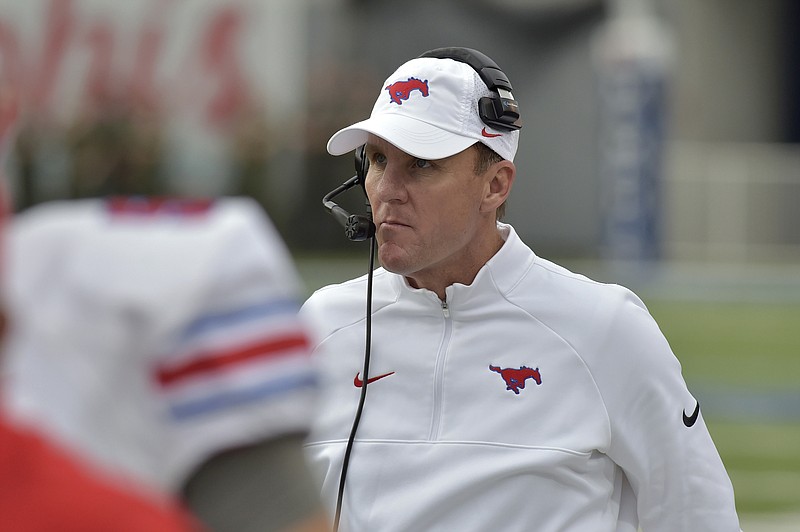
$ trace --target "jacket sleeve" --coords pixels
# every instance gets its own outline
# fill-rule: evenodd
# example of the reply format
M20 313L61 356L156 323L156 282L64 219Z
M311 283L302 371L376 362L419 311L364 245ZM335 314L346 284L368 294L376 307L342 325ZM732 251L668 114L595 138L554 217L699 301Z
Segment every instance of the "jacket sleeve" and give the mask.
M622 299L607 317L609 321L599 344L600 351L594 372L609 415L611 438L607 454L625 473L635 494L638 516L642 530L667 532L688 531L727 532L740 530L735 508L733 487L706 426L698 403L689 391L681 373L681 367L664 336L642 302L626 289Z

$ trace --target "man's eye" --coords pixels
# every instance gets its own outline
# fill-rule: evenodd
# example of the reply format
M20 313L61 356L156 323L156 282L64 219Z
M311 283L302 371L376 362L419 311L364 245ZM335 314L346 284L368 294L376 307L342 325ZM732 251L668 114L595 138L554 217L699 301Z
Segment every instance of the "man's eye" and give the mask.
M431 166L430 162L428 160L420 159L416 159L414 162L414 166L417 168L427 168Z
M373 163L381 165L385 164L386 160L386 156L385 155L380 153L376 153L373 157Z

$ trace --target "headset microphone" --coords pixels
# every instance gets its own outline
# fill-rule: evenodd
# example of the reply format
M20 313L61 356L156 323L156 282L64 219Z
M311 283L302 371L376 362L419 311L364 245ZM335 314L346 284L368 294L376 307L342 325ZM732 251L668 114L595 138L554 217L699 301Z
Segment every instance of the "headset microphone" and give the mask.
M323 205L328 211L345 229L345 233L348 238L353 241L362 241L373 237L375 233L375 226L369 216L351 214L331 200L335 197L360 183L360 179L357 174L324 196L323 201Z
M366 203L368 211L368 216L351 214L331 200L335 197L357 185L361 185L363 192L368 166L368 160L365 154L365 146L361 145L355 152L356 175L346 181L323 197L323 205L326 209L345 229L346 236L352 241L361 241L374 237L376 228L371 219L370 203Z

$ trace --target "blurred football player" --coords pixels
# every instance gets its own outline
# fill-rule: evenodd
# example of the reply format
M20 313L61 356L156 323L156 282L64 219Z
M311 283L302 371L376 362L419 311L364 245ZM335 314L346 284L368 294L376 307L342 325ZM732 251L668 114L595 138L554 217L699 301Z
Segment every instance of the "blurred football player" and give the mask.
M200 520L213 530L325 530L317 491L309 479L301 447L317 397L317 378L309 359L309 333L298 315L299 281L287 250L267 216L253 200L229 197L212 201L121 197L52 202L31 208L13 219L7 237L5 301L11 320L6 348L6 408L17 425L35 427L103 471L182 499Z

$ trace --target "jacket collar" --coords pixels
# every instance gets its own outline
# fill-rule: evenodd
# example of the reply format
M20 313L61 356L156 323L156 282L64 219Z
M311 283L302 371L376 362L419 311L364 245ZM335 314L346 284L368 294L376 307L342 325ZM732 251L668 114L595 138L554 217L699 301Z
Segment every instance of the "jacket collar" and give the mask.
M504 295L514 288L530 269L537 257L530 248L521 240L512 226L498 221L498 228L505 242L498 252L480 269L471 285L456 283L446 288L447 303L452 308L472 304L483 296L500 293ZM439 301L435 293L426 289L417 289L410 286L404 276L396 274L389 274L398 297L424 298L435 302Z

